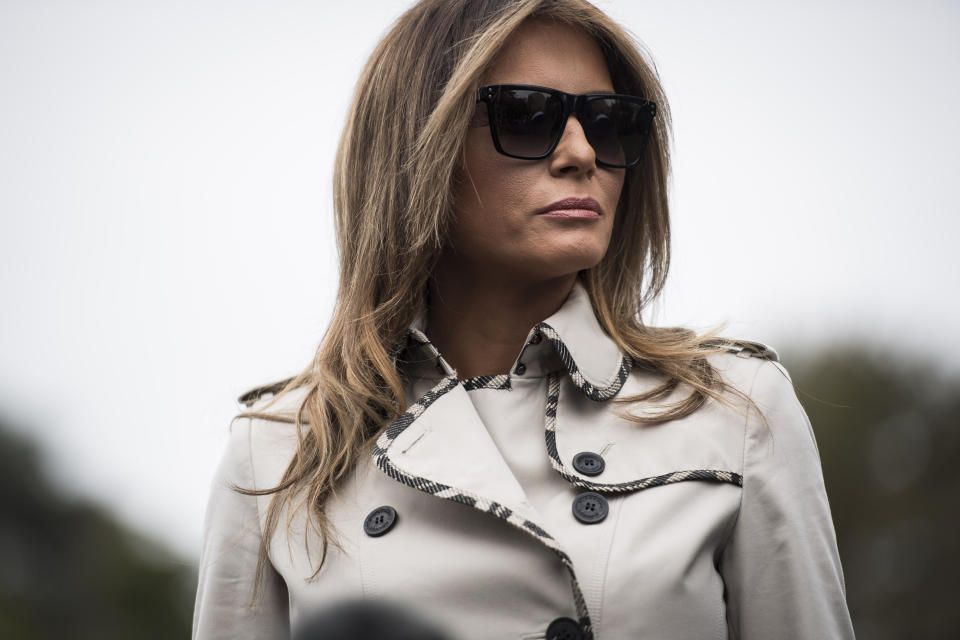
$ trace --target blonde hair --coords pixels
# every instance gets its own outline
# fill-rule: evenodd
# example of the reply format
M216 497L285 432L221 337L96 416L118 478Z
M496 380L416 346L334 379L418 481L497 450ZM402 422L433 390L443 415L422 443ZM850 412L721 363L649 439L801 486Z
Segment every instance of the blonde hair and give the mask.
M339 547L324 511L325 503L369 450L380 430L406 410L404 388L395 364L396 349L425 298L427 282L441 251L452 211L452 181L459 166L481 76L524 20L542 18L580 28L594 36L608 64L615 92L646 97L657 104L657 116L640 164L627 170L609 249L599 265L580 273L600 325L635 363L663 375L663 385L640 396L617 398L617 402L665 400L681 383L691 390L681 401L659 406L657 413L625 416L637 422L659 422L689 415L711 397L718 399L725 386L705 357L719 348L690 330L645 326L639 312L661 292L668 272L670 239L667 194L669 170L670 111L654 67L642 46L622 27L585 0L422 0L402 15L376 47L361 74L337 152L334 174L334 209L340 266L339 290L331 323L309 368L289 380L267 406L239 417L285 420L266 409L297 387L307 391L295 414L285 421L297 423L298 447L278 486L269 489L237 489L249 495L272 495L261 546L258 578L267 562L267 546L284 508L299 494L322 538L322 553L316 572L323 566L329 543Z

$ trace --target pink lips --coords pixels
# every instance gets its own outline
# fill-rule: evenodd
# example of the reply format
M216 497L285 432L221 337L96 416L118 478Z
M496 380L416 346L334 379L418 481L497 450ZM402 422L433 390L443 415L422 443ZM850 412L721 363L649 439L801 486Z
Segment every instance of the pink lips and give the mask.
M601 217L603 212L598 202L592 198L565 198L552 203L537 211L537 215L544 215L550 217L588 219Z

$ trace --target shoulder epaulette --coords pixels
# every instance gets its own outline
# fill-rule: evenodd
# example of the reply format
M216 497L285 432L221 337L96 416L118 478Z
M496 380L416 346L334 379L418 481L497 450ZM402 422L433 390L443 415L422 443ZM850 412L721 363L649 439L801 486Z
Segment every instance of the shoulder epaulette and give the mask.
M256 387L245 392L238 397L238 402L244 405L249 409L254 404L264 396L274 395L280 392L294 377L291 377L280 381Z
M724 340L712 341L705 343L709 346L719 347L742 358L755 357L770 360L776 362L780 362L780 357L775 349L765 344L759 342L736 339L738 340Z

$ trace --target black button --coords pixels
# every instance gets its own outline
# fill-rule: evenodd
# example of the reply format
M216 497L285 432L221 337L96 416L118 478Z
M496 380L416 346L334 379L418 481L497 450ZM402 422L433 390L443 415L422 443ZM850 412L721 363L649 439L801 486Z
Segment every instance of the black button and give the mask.
M516 375L522 375L524 374L526 370L526 366L521 363L516 366L515 371Z
M364 522L364 531L370 536L375 537L383 535L392 528L396 521L398 516L396 510L390 506L381 506L371 512L366 518Z
M576 454L573 460L573 465L576 470L581 473L588 476L595 476L601 474L605 468L605 462L599 454L587 451Z
M542 335L540 332L536 332L531 338L528 344L535 345L540 343L542 339Z
M546 640L582 640L583 635L578 624L570 618L566 617L560 617L551 622L547 629L546 636Z
M578 495L573 502L573 514L579 521L585 524L593 524L598 523L605 519L608 513L608 504L605 498L600 494L593 492L585 492Z

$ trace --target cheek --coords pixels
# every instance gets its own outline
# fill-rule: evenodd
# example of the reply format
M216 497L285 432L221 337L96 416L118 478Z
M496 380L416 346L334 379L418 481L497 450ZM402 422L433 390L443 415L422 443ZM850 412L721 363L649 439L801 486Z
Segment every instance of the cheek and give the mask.
M498 153L490 142L487 128L476 133L483 133L487 135L479 140L470 140L475 144L468 145L466 156L467 169L477 189L474 193L468 179L465 186L471 189L470 198L465 204L472 206L481 206L478 202L478 192L485 206L495 208L505 199L514 199L524 191L525 183L524 175L529 173L529 167L509 158Z
M468 137L465 155L465 167L458 172L457 181L454 191L454 205L457 212L456 226L488 237L496 229L514 229L523 222L523 215L530 206L529 195L533 189L536 177L534 172L522 170L529 167L517 166L507 158L497 153L489 139L489 129L471 130Z
M610 213L603 222L604 229L603 252L605 253L612 237L615 219L620 213L617 209L621 198L623 189L625 182L625 170L607 171L600 181L601 190L603 199L602 205L605 211Z
M610 211L611 213L615 212L621 197L623 188L625 184L625 169L619 169L619 170L608 172L602 183L604 196L607 200L603 204L606 210Z

